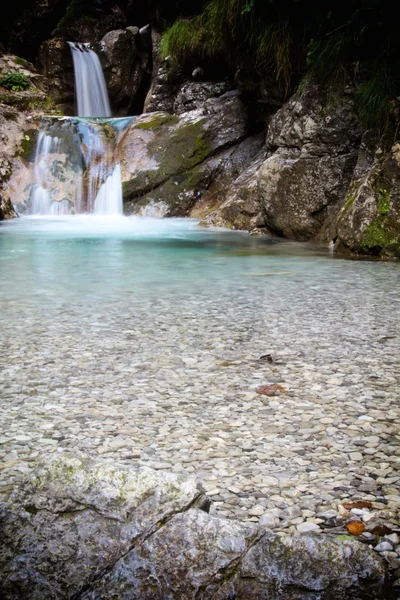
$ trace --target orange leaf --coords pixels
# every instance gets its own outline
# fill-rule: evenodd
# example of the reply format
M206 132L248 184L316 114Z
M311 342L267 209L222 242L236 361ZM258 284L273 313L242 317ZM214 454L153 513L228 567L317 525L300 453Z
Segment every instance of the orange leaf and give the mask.
M365 529L365 524L359 521L353 521L346 524L346 528L351 535L356 536L357 536L363 533Z

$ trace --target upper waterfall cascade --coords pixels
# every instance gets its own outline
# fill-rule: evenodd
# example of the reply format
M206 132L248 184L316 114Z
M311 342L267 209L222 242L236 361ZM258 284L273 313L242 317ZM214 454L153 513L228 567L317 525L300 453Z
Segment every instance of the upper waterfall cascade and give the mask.
M111 111L109 102L107 89L100 61L96 53L90 49L89 43L82 43L68 42L71 49L74 66L76 102L78 116L89 117L99 116L100 117L107 117L111 116Z

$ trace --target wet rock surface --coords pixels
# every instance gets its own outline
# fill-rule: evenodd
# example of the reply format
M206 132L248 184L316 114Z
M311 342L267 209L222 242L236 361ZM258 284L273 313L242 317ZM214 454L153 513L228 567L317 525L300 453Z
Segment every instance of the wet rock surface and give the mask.
M204 503L204 498L193 479L184 479L174 474L143 468L139 469L79 456L60 455L42 465L0 507L2 534L0 545L1 592L4 599L75 598L177 598L229 598L312 599L317 592L321 600L335 598L393 598L385 580L384 566L375 553L358 542L306 536L282 539L252 525L215 518L193 505Z
M266 226L279 234L302 241L313 238L319 233L325 222L330 220L337 212L346 193L357 158L357 151L360 137L351 94L345 95L330 106L321 89L311 85L302 95L294 96L273 116L267 134L267 149L273 154L265 161L258 174L258 182Z

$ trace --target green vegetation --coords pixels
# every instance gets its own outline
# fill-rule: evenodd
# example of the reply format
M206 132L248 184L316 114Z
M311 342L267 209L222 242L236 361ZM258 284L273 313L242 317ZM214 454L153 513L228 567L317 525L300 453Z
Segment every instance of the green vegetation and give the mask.
M59 22L56 27L56 32L61 30L66 27L70 24L75 20L80 19L81 21L92 22L96 22L95 18L91 16L94 10L94 4L92 0L71 0L67 6L64 15Z
M25 58L18 57L15 59L15 63L25 68L29 68L30 67L29 62L24 59Z
M171 58L172 63L188 68L212 60L219 60L233 76L242 66L249 82L263 82L271 74L289 95L302 82L314 81L324 85L334 94L340 92L349 81L357 84L356 101L361 123L366 128L385 129L388 123L392 101L400 95L400 77L397 65L400 46L400 34L395 4L387 0L350 0L346 3L321 3L314 0L218 0L209 0L198 14L176 21L165 31L162 41L162 54Z
M17 72L6 72L0 80L0 85L12 91L23 91L30 86L29 78L25 75L21 73Z

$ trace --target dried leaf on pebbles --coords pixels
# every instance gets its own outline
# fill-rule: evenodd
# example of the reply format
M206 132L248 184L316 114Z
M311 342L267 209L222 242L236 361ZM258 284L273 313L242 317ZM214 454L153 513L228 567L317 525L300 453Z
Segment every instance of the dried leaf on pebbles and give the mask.
M356 536L360 535L364 532L365 528L365 524L359 521L353 521L346 524L346 528L349 532L351 535Z
M256 389L256 392L259 394L269 396L274 396L280 393L286 393L286 391L284 387L279 384L270 384L272 385L261 386Z

